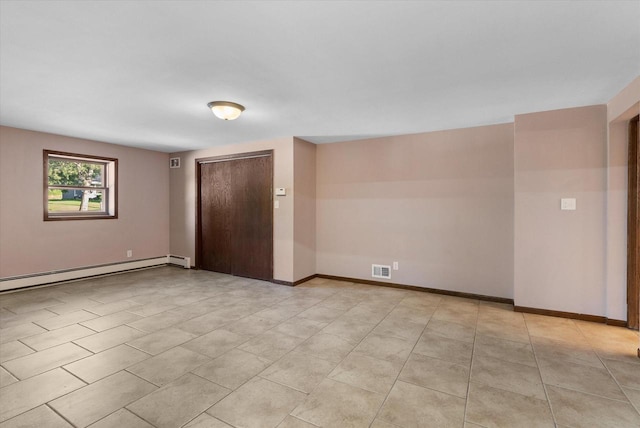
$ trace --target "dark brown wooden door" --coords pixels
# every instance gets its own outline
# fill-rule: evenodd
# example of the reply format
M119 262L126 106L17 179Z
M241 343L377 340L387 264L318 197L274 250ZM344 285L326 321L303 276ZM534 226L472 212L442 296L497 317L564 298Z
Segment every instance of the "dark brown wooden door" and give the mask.
M200 172L201 188L200 195L201 219L200 223L201 231L200 268L207 270L232 274L232 267L231 263L232 257L232 231L233 207L231 177L231 162L217 162L201 165Z
M240 276L266 280L273 279L273 261L272 174L272 156L260 156L225 160L199 164L199 212L199 265L203 269Z
M628 223L627 232L628 236L627 245L628 262L627 265L627 284L628 292L627 296L628 314L627 320L629 328L639 329L640 307L640 199L639 195L640 183L640 145L638 127L638 115L629 122L628 195Z

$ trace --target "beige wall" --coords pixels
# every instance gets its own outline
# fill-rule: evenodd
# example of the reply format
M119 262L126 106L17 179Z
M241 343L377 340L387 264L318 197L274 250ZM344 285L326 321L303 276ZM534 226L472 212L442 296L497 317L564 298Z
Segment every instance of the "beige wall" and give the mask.
M294 282L316 274L316 163L316 145L294 137L294 187L293 191L294 205ZM275 198L282 199L280 196Z
M196 184L195 159L264 150L274 150L274 187L285 187L289 196L279 198L280 208L274 210L274 279L292 282L294 277L293 270L294 253L293 232L294 195L292 191L294 186L293 167L293 138L282 138L272 140L255 142L244 144L223 146L200 150L170 154L173 157L181 157L181 169L170 169L170 214L171 218L170 237L170 252L174 255L191 257L192 266L195 262L196 204Z
M513 124L499 125L321 145L317 146L317 269L319 273L371 280L371 263L390 265L398 260L400 269L392 272L391 282L509 298L512 297L513 265Z
M606 313L609 318L623 320L627 320L627 309L626 305L627 291L626 273L627 265L627 195L628 179L627 174L628 164L628 120L640 113L640 77L638 77L613 98L607 105L607 111L609 131L608 135L607 158L608 173L607 181L606 222Z
M0 126L0 232L0 277L5 277L160 256L165 256L169 249L169 229L168 154L110 144ZM117 158L119 162L118 178L119 218L110 220L43 221L43 149ZM132 259L125 257L128 249L134 250Z
M520 306L605 316L605 290L604 286L605 260L606 128L606 105L593 106L519 115L515 119L515 237L514 292L515 304ZM577 211L560 211L560 198L577 198Z

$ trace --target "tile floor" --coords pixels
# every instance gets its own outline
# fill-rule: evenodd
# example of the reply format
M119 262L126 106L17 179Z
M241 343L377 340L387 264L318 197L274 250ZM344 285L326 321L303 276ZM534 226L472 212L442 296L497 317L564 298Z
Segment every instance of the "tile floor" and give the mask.
M640 427L640 361L637 357L638 334L627 329L565 319L515 313L506 305L411 291L316 279L294 288L202 271L165 267L0 295L0 427L253 427L562 427Z

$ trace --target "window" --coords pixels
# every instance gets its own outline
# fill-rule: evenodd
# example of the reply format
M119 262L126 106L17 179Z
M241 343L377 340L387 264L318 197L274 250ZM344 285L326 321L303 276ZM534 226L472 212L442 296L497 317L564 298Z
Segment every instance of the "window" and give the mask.
M117 159L44 150L44 220L110 219L117 218Z

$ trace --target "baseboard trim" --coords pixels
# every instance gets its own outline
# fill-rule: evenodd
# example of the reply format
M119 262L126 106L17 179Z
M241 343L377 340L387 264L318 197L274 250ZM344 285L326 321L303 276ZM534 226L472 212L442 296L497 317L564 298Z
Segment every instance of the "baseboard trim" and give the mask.
M606 317L587 314L583 314L577 313L560 311L518 306L514 306L514 311L517 312L527 313L573 319L592 322L601 323L613 326L623 327L627 327L627 321L611 319Z
M280 285L283 285L293 287L294 285L294 283L289 281L278 280L276 279L272 279L270 282Z
M298 285L308 281L319 276L316 274L314 274L307 277L301 279L294 282L272 279L271 282L276 284L294 287Z
M51 285L56 283L93 277L116 273L120 273L168 264L168 256L162 256L131 261L120 262L67 269L12 277L0 278L0 292L13 291L36 286Z
M608 319L607 317L606 324L608 325L620 327L627 327L627 322L623 320Z
M317 275L319 274L314 274L296 281L292 284L295 286L299 285L303 283L311 280L319 276Z
M447 290L424 287L402 284L378 281L329 275L321 274L317 274L316 277L333 280L342 281L393 288L425 292L436 294L446 295L473 299L513 305L514 301L512 299L462 292Z

